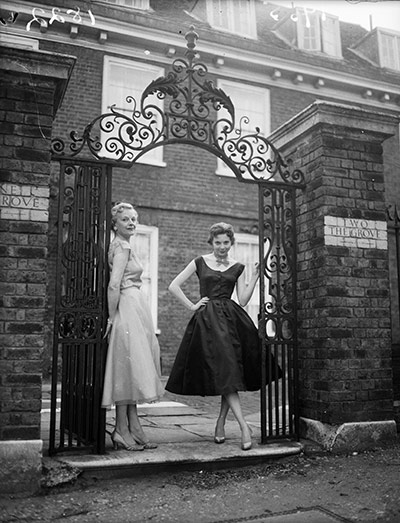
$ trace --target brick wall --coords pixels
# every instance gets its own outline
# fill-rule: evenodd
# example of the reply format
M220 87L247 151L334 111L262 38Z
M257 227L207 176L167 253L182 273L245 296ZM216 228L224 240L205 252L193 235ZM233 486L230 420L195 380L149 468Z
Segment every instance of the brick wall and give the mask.
M43 349L44 318L46 311L46 265L47 223L34 221L28 214L24 219L10 220L2 219L0 224L1 264L1 282L0 286L1 306L1 345L0 354L2 370L1 382L0 425L0 439L39 439L39 422L41 399L41 353ZM41 187L48 198L48 184L49 140L51 128L53 105L53 92L38 85L35 91L24 86L3 85L1 94L2 112L6 134L2 134L1 163L1 182L8 182L8 186L16 189L30 185Z
M40 439L40 424L42 365L41 359L44 346L44 320L47 313L47 250L50 144L51 131L57 96L57 80L53 76L61 73L63 59L59 56L54 63L51 56L46 55L43 59L47 66L46 74L35 77L36 65L43 60L39 53L2 48L2 77L0 91L1 146L0 159L0 275L0 440L25 439ZM57 74L54 68L55 62L59 68Z
M393 419L393 397L389 287L382 149L381 143L388 135L369 132L364 128L363 112L354 111L354 119L344 117L345 109L328 107L329 125L323 118L319 121L318 109L313 113L315 120L299 139L292 142L285 154L291 155L297 150L306 179L306 188L298 197L298 282L300 397L301 416L333 424L356 421ZM360 225L359 235L366 234L361 225L370 226L368 234L379 235L380 240L360 245L351 228L342 227L347 220ZM327 231L327 222L341 227L335 242Z

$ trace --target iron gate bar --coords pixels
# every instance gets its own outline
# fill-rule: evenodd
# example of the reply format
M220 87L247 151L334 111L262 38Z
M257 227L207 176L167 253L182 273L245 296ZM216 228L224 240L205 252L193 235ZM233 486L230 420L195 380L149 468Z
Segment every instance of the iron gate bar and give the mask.
M396 204L392 210L390 204L386 210L388 224L388 228L394 230L395 242L396 255L397 283L397 287L398 307L400 311L400 218L399 211Z

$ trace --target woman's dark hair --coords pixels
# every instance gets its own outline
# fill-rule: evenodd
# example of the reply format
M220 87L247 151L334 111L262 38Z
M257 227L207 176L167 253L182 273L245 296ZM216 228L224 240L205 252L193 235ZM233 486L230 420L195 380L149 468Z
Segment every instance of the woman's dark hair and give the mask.
M213 241L216 236L221 234L225 234L230 238L232 245L235 243L234 229L233 229L232 225L224 222L218 222L210 227L208 240L206 241L211 245Z

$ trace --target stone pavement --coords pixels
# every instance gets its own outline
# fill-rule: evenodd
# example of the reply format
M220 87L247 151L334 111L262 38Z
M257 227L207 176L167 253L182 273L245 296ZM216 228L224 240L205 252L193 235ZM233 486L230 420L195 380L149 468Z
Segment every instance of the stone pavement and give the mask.
M140 452L113 451L108 435L106 456L97 456L85 453L61 454L53 458L44 457L44 480L56 480L44 482L40 495L27 498L12 497L0 499L0 522L23 521L65 521L84 523L111 523L152 521L170 523L323 523L346 522L397 523L400 519L399 493L400 485L400 442L385 449L376 449L363 453L335 456L306 441L296 442L277 442L259 446L259 393L242 393L241 398L245 415L254 432L254 448L248 452L241 451L238 427L231 416L227 421L227 442L217 446L213 441L214 424L219 408L219 398L179 397L167 393L161 403L141 406L140 415L147 432L159 445L157 449ZM48 391L44 391L43 416L43 438L45 441L48 422ZM112 410L106 418L111 430L114 414Z
M190 470L209 467L213 469L217 468L256 464L272 459L299 454L303 447L300 442L287 440L277 440L261 446L259 393L246 392L240 394L243 412L253 432L253 448L248 451L243 451L240 446L240 430L231 413L228 417L225 430L227 439L224 444L215 444L213 440L215 421L219 411L220 397L201 397L179 396L166 392L161 402L139 406L139 414L144 429L150 440L158 444L157 449L134 452L122 450L114 451L110 437L115 421L115 413L114 408L107 413L106 455L88 454L80 451L57 454L53 459L78 469L83 473L103 477L120 477L148 472L183 469ZM45 449L48 444L49 410L49 387L44 392L42 419L42 437Z

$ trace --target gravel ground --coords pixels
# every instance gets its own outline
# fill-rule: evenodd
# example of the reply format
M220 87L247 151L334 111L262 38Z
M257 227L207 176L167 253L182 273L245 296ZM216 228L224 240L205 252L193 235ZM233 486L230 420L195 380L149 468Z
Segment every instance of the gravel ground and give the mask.
M239 523L286 512L313 508L328 511L338 517L338 521L388 523L400 523L400 434L399 443L388 448L339 456L322 452L315 446L306 446L303 454L256 466L212 471L162 473L130 478L99 480L48 458L44 458L43 488L37 496L0 496L0 522L40 522L119 523ZM219 398L184 397L166 393L164 400L179 401L216 416L219 409ZM259 393L244 393L242 397L242 406L245 415L259 411ZM293 523L289 515L284 523Z
M347 456L337 456L326 453L304 454L257 466L215 471L205 471L154 474L150 476L120 479L96 480L90 477L76 477L71 470L70 483L60 487L44 488L40 495L29 497L0 497L0 522L64 521L69 522L121 522L132 523L159 522L228 523L250 521L256 517L315 507L319 507L352 522L383 522L398 523L400 519L400 443L391 447Z

